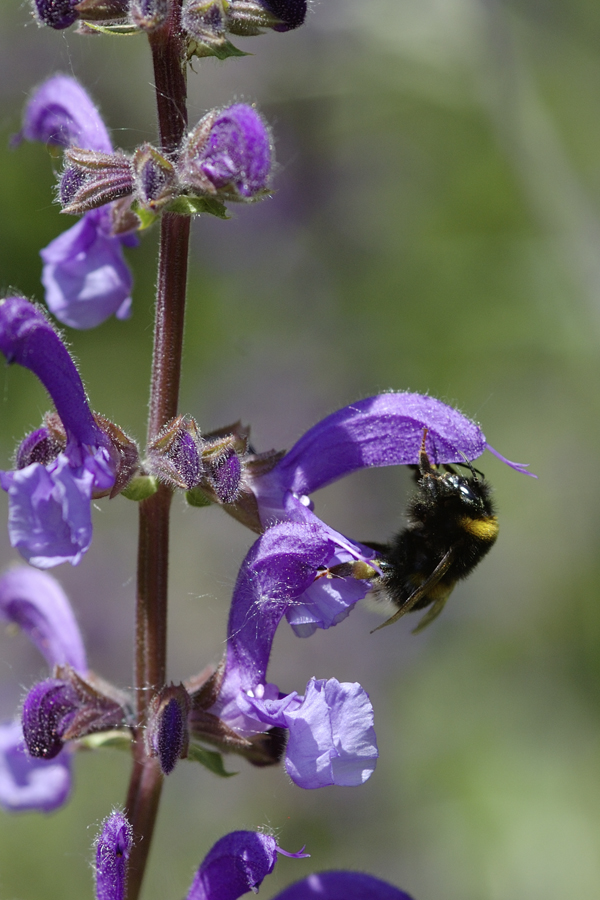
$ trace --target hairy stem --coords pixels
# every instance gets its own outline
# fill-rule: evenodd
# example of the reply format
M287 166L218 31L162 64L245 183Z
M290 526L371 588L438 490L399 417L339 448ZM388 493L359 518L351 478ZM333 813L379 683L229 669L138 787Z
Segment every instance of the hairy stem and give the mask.
M163 484L156 494L139 504L139 530L136 620L135 679L138 722L134 742L133 765L125 809L134 831L134 845L131 856L127 899L137 900L140 892L158 809L163 778L157 761L148 756L143 737L150 700L166 683L169 520L172 492ZM177 415L182 353L190 223L189 218L166 214L162 217L155 312L154 345L149 406L148 439L154 438L168 421ZM161 148L170 154L179 146L187 125L185 76L180 27L180 0L171 0L169 17L165 26L149 35L153 59Z

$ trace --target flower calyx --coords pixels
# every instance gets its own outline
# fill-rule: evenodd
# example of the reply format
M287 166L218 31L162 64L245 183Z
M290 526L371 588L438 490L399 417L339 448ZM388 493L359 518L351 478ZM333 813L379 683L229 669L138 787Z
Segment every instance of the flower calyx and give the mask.
M81 215L91 210L120 199L133 193L134 187L134 173L131 160L122 152L104 153L77 147L70 147L65 152L65 166L59 186L58 197L61 204L63 213Z
M227 37L227 33L242 36L254 36L262 34L266 28L281 32L296 28L304 22L307 8L307 0L185 0L182 9L182 28L188 38L187 58L213 55L223 59L229 56L238 56L246 54L232 45Z
M55 666L52 677L36 684L28 693L23 703L22 722L24 739L29 754L34 757L49 759L56 757L66 742L79 739L91 734L125 726L132 722L133 711L128 698L111 685L89 672L85 678L79 674L68 664Z
M151 212L157 212L174 200L178 192L177 174L173 165L168 159L149 143L145 143L136 149L132 159L135 183L136 199L138 205Z
M188 715L190 708L190 697L183 684L175 685L165 686L151 701L145 738L148 755L158 758L163 774L169 775L173 770L179 758L187 758L189 742Z
M204 470L202 455L203 442L196 421L190 416L180 415L169 422L148 446L145 468L152 475L174 488L189 490L199 484Z
M266 123L254 108L243 103L209 112L188 135L177 153L168 158L149 143L144 143L130 156L121 151L106 152L69 145L65 151L65 165L58 188L58 199L65 214L83 215L111 203L112 237L149 226L162 211L186 215L208 212L222 218L227 218L224 201L249 202L258 200L270 194L270 179L273 166L272 138Z
M198 485L185 494L188 505L200 507L214 503L222 506L233 517L258 533L263 530L255 497L251 487L253 477L270 472L286 452L273 450L260 454L253 453L249 443L250 429L239 422L205 435L202 449L203 475Z
M241 735L216 715L208 711L218 699L225 671L225 659L215 671L205 671L185 683L190 699L190 710L188 718L190 741L216 746L221 753L235 753L242 756L251 764L257 767L263 767L278 764L282 758L286 747L287 733L284 728L275 728L247 737Z

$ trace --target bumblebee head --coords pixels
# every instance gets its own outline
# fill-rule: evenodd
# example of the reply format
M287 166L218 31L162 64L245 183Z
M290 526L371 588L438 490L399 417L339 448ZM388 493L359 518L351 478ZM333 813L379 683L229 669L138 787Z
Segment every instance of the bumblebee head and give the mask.
M461 512L470 517L474 518L492 516L494 511L491 500L491 487L467 459L464 464L472 471L470 476L461 476L450 464L439 467L431 463L425 448L426 429L425 429L419 455L419 485L425 492L431 502L454 508L457 513Z

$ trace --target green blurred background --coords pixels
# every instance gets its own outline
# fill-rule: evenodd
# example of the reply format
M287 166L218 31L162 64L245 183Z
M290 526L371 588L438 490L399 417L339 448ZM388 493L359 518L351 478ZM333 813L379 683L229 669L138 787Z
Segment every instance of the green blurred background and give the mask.
M301 642L282 626L275 642L270 678L284 690L301 689L311 675L361 682L373 698L381 757L376 773L363 788L302 792L279 770L254 770L232 757L236 777L223 782L191 763L181 763L166 784L145 896L149 900L184 897L196 865L215 840L230 829L275 828L285 849L308 845L311 861L281 860L260 894L266 898L316 868L366 869L405 888L418 900L596 900L600 894L600 569L598 550L600 483L596 467L600 426L600 6L583 0L321 0L298 32L239 41L250 58L196 63L189 79L192 124L209 108L236 99L257 102L274 127L279 168L273 200L236 210L228 223L207 217L194 223L181 410L195 415L204 431L243 418L259 450L287 447L322 416L353 400L387 389L429 392L479 419L490 442L508 457L530 463L540 480L526 479L487 454L478 463L495 486L502 527L497 548L454 595L440 620L415 638L407 621L370 636L385 609L359 607L342 626ZM155 138L152 74L144 38L87 38L35 28L25 4L4 2L0 12L0 285L41 299L39 250L68 225L52 202L53 164L41 146L6 149L31 87L55 71L73 72L96 97L118 144L126 149ZM77 900L93 896L90 845L102 818L124 798L129 760L110 751L78 755L73 799L52 816L0 814L0 900ZM179 680L221 656L230 591L252 535L217 509L194 510L175 503L169 676ZM76 607L94 670L126 687L131 681L136 509L119 498L97 504L94 544L80 567L55 570ZM136 277L133 319L67 335L96 408L142 439L146 410L157 232L128 254ZM317 512L327 521L357 539L384 540L400 526L409 483L403 470L362 472L316 495ZM16 441L38 424L48 400L29 372L2 368L0 402L0 465L7 466ZM21 635L0 637L0 715L9 716L44 666ZM0 529L0 563L18 559Z

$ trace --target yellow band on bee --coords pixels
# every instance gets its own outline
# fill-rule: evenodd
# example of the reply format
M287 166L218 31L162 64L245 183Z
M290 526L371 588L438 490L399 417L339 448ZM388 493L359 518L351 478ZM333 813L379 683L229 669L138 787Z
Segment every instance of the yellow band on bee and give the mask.
M494 516L483 518L472 518L464 516L459 521L460 526L471 535L485 541L495 541L499 532L499 525L496 517Z

